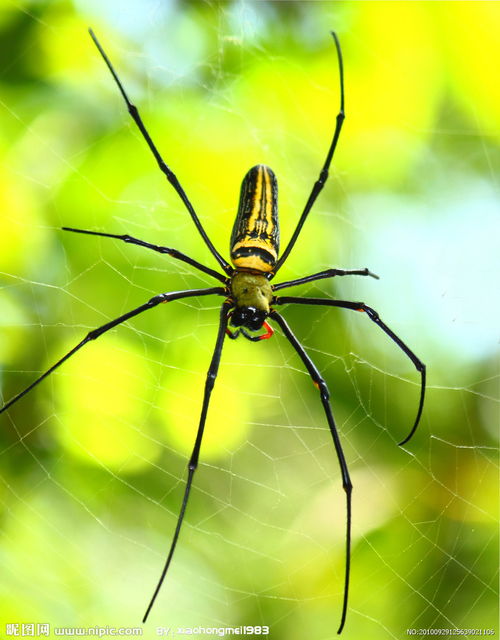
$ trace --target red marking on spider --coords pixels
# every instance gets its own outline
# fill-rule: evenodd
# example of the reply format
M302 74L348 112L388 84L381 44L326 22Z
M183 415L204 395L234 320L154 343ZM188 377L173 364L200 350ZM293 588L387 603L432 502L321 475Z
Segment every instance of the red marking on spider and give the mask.
M272 337L274 333L274 331L270 325L266 322L264 322L262 326L266 329L266 333L260 336L259 335L259 340L261 340L268 339Z

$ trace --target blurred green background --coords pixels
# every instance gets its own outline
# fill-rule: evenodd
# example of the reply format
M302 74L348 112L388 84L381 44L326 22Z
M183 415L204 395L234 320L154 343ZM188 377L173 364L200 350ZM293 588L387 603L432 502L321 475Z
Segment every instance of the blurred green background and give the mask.
M339 33L345 61L347 117L328 183L279 279L297 277L329 267L371 268L381 281L353 277L289 290L290 294L333 296L369 303L428 365L429 390L421 427L407 447L396 446L411 427L417 405L419 376L406 356L365 316L335 309L282 308L285 316L325 376L354 485L351 593L344 638L403 638L407 628L498 628L498 250L500 97L498 42L500 7L496 2L298 2L24 1L0 3L0 345L2 396L9 399L95 327L140 304L157 292L213 285L212 280L169 258L112 240L63 233L63 225L131 235L179 249L215 268L178 197L155 166L86 30L92 24L165 158L178 175L214 243L226 257L242 175L256 162L271 165L279 179L283 247L291 233L327 152L339 100L338 70L330 29ZM0 621L60 625L138 625L158 577L172 535L184 487L186 462L194 439L206 370L215 341L219 298L181 301L147 313L91 344L0 419ZM345 504L336 458L316 390L290 346L279 333L258 345L242 340L226 342L187 515L172 567L143 635L154 639L156 627L270 625L273 640L324 640L337 637L344 573Z

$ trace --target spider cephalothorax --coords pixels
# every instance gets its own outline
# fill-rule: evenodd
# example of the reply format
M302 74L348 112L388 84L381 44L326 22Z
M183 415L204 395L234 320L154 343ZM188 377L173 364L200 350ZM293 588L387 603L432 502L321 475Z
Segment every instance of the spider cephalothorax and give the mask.
M225 331L230 338L237 338L240 332L248 339L252 341L257 341L271 337L273 333L271 328L266 321L271 311L270 305L274 297L273 291L268 279L265 275L240 271L235 271L231 278L230 285L230 295L234 308L229 315L230 325L238 329L233 332L229 328ZM257 336L249 335L246 329L256 332L265 327L266 333Z

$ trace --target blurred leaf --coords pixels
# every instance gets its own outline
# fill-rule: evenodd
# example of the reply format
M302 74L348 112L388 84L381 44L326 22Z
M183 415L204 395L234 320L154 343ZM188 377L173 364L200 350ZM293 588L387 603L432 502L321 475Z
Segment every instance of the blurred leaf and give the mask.
M150 412L147 401L148 391L152 383L151 374L144 359L134 350L133 346L113 336L107 335L104 339L87 345L64 365L60 373L54 375L55 396L59 408L53 420L54 428L58 442L73 455L89 463L124 473L137 472L148 467L160 452L160 447L148 433L149 429L147 418ZM62 354L75 345L70 343L61 349Z

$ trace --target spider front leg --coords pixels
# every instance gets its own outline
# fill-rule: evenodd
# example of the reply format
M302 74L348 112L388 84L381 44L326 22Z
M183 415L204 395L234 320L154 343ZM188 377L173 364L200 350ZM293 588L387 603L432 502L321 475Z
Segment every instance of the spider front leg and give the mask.
M217 375L221 357L222 350L228 322L228 313L233 305L232 302L225 301L221 308L218 333L212 359L207 374L200 418L197 434L193 450L188 465L188 476L181 508L174 533L165 564L150 602L147 608L142 622L145 623L160 590L168 570L174 553L187 506L194 474L197 468L202 440L210 399Z
M334 444L341 471L343 488L346 495L346 551L345 574L344 591L341 621L337 632L339 635L344 627L347 611L350 571L351 539L352 502L351 498L352 486L345 458L329 401L330 394L326 383L320 374L316 366L306 352L282 316L273 310L269 315L281 328L285 336L292 345L301 359L319 392Z
M283 253L275 266L274 273L278 271L286 260L296 242L298 237L307 218L319 194L323 188L328 178L329 170L338 142L345 117L344 100L344 83L343 62L340 44L336 34L332 30L331 34L334 40L337 53L339 69L340 89L340 106L339 111L336 117L336 124L333 136L325 161L318 178L314 184L311 192L291 238Z
M232 269L228 262L224 259L216 249L208 236L191 203L188 197L175 174L165 162L146 128L139 113L138 109L130 100L112 64L96 36L91 28L89 28L89 33L92 39L110 72L126 104L128 111L138 128L155 159L160 169L179 196L189 213L193 222L207 247L219 264L222 269L229 275Z

